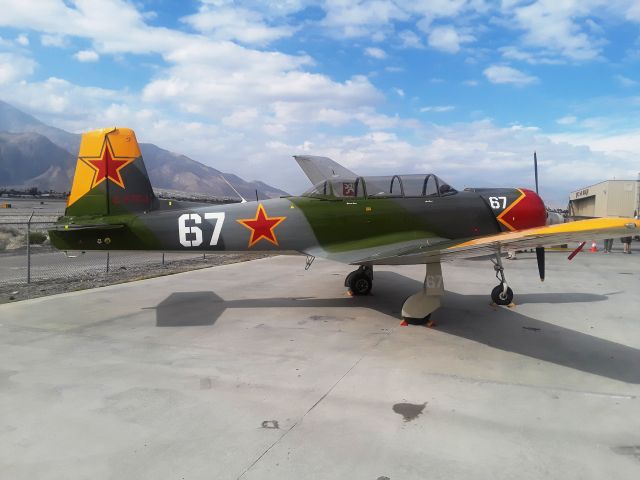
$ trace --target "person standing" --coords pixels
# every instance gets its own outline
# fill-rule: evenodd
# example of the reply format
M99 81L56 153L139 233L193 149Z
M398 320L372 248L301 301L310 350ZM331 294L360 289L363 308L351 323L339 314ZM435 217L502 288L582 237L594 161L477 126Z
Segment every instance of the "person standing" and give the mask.
M613 239L605 239L604 242L604 253L611 253L611 251L613 243Z
M631 254L631 244L632 238L633 237L629 236L627 237L623 237L622 236L621 241L623 244L624 250L623 248L623 253L630 254Z

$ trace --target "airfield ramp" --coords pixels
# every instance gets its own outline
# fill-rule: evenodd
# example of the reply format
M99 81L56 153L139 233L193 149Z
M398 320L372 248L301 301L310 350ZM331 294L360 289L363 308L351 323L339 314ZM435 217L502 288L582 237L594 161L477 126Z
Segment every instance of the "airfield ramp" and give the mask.
M444 266L446 293L442 308L433 315L438 328L399 326L398 312L405 297L420 287L423 272L421 267L378 268L373 295L359 299L346 296L342 282L350 267L318 259L307 272L302 257L276 257L96 289L0 305L0 478L23 479L109 478L190 479L532 479L636 479L640 470L640 311L638 257L581 254L570 265L562 254L549 254L547 282L538 282L534 257L525 255L507 265L507 275L516 293L516 308L490 307L488 293L495 281L489 261L466 261Z

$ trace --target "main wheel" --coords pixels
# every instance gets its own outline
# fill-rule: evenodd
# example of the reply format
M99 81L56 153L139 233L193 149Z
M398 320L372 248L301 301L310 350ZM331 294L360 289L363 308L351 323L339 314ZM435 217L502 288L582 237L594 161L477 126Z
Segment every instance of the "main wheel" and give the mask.
M358 272L357 270L351 272L345 277L344 286L348 288L350 288L351 283L353 276L357 274Z
M403 319L407 324L414 325L425 325L430 321L431 315L432 314L428 314L426 317L422 318L413 318L403 317Z
M505 306L511 304L514 296L512 289L508 286L505 293L502 283L493 289L491 293L491 297L494 303L498 305L502 305Z
M353 295L365 295L369 294L372 288L372 280L370 276L364 273L360 272L355 272L354 274L349 276L351 278L348 278L349 284L348 286Z
M373 280L373 268L370 266L366 267L364 267L362 271L372 280Z

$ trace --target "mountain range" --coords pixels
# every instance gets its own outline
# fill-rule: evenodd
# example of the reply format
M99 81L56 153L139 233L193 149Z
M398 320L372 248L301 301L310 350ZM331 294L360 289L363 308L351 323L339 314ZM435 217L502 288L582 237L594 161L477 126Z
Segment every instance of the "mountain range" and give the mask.
M69 191L73 174L81 136L46 124L5 102L0 101L0 186L25 187L35 187L44 191L52 190L60 192ZM259 198L271 198L286 195L288 193L257 180L247 181L233 174L227 174L180 154L169 151L149 143L141 143L140 147L153 188L202 194L218 198L238 198L234 188L245 198L254 199L257 189Z

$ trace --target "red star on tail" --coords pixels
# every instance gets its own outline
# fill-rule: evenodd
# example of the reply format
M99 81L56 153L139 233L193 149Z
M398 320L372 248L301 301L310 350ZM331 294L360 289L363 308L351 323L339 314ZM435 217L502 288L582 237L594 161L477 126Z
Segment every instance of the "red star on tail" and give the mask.
M124 189L125 187L120 171L127 165L135 160L135 158L127 157L115 157L112 153L110 144L106 138L103 147L101 157L83 157L82 160L94 169L95 173L91 188L93 188L108 179L115 183Z
M249 248L253 247L256 243L262 239L264 239L277 246L280 246L274 231L276 226L286 219L286 217L268 217L268 216L262 204L259 203L255 218L251 219L239 219L236 221L252 231L248 246Z

